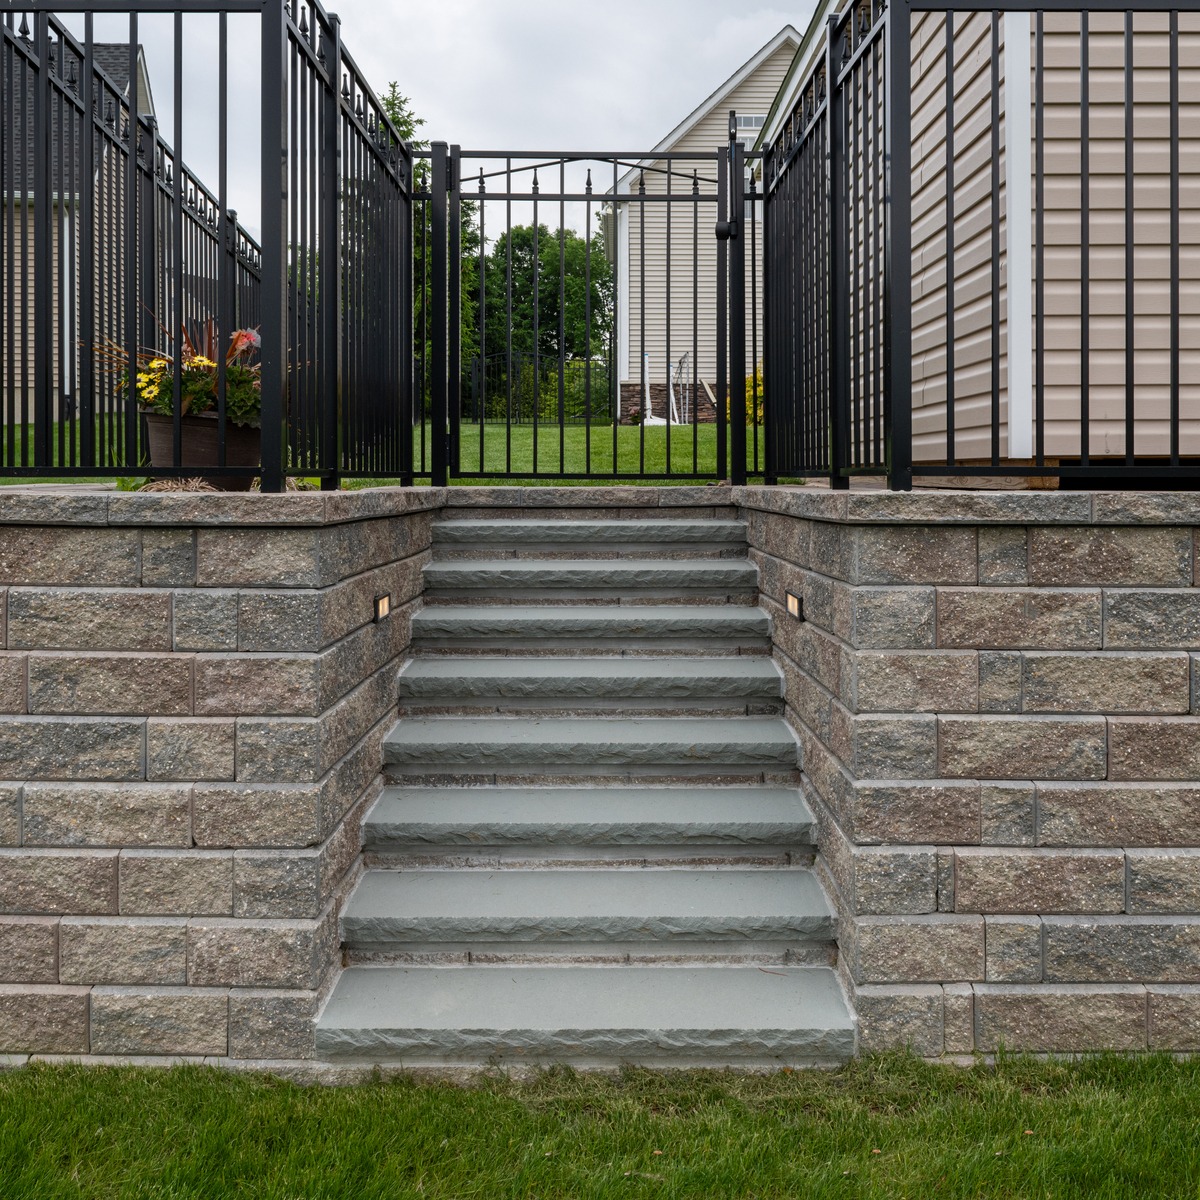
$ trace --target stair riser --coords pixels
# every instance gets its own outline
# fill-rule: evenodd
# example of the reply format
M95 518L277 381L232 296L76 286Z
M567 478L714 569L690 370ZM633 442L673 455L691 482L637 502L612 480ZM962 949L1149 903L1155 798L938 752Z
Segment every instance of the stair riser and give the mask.
M537 868L570 869L663 867L762 868L812 867L815 856L811 845L757 847L665 845L575 846L520 846L406 845L399 843L368 843L364 849L364 866L368 869L474 869L488 871Z
M636 702L605 698L592 701L485 698L455 702L401 701L399 716L512 716L531 714L543 717L569 718L596 715L650 718L656 717L777 716L783 712L783 701L752 702L716 699L708 702L662 700L650 701L640 699Z
M737 520L623 519L549 519L526 516L516 520L500 518L440 521L432 525L433 542L440 549L467 544L493 545L504 543L531 548L546 544L569 542L596 548L645 544L746 546L747 525Z
M421 657L457 658L506 656L511 657L560 657L566 654L581 658L591 657L656 658L695 657L697 644L703 645L705 657L769 657L772 651L769 641L753 639L694 637L689 639L618 637L605 634L602 638L520 638L509 636L465 636L461 638L414 638L412 652Z
M437 562L450 562L484 560L553 561L563 559L582 561L626 561L642 559L745 561L748 550L747 545L725 544L702 545L641 542L599 547L591 544L566 542L529 544L480 542L435 546Z
M764 785L794 787L800 786L800 772L796 770L754 770L746 768L698 768L690 774L678 768L663 768L657 771L645 768L623 772L612 768L552 766L526 768L510 767L499 773L493 767L473 772L460 768L440 770L419 764L389 765L384 768L384 782L406 787L444 787L493 785L509 787L566 786L621 786L634 785L665 786L674 784L690 786L755 786Z
M757 941L747 948L733 941L655 946L636 942L612 942L590 945L569 941L540 943L533 947L529 943L471 942L392 944L381 946L346 944L345 951L349 965L387 967L454 967L521 966L568 967L575 965L598 967L643 966L695 966L764 967L833 966L836 961L836 946L830 941L790 942Z
M680 585L667 588L631 586L611 586L599 583L585 587L566 585L561 587L500 584L466 588L438 583L427 585L426 602L448 605L493 606L544 604L579 606L624 604L631 606L655 605L704 606L733 605L743 607L756 607L759 601L758 591L733 589L725 590L707 585L692 586Z

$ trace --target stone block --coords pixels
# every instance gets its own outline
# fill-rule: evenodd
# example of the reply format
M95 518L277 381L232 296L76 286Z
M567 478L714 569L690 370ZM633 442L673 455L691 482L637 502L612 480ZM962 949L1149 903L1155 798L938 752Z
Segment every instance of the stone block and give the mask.
M978 531L979 547L979 585L984 586L1020 586L1029 584L1028 545L1028 530L1022 526L981 526Z
M944 998L944 1012L945 1054L971 1054L974 1049L974 990L971 984L948 984L943 988Z
M166 592L106 589L90 587L67 589L45 588L11 589L8 602L8 648L13 649L75 650L167 651L171 649L171 598Z
M14 847L20 845L22 834L22 800L23 790L19 787L8 785L0 785L0 847Z
M192 660L188 656L162 655L46 652L30 654L29 663L29 707L31 713L47 715L74 714L94 716L107 715L182 715L190 712L192 700Z
M883 716L870 715L853 717L853 770L859 778L880 779L930 779L937 776L937 718L931 715L909 716Z
M0 916L0 983L8 984L15 983L53 984L58 983L58 918Z
M937 912L953 913L955 909L955 894L954 855L952 851L940 849L937 853Z
M1128 912L1135 914L1200 914L1200 849L1147 849L1127 851L1128 871Z
M1049 846L1092 846L1163 847L1200 845L1200 787L1187 785L1175 786L1149 783L1117 784L1061 784L1038 784L1039 844Z
M108 521L110 525L157 526L270 526L274 525L303 526L323 523L326 494L290 492L275 495L251 492L231 493L142 493L112 493L108 498Z
M979 711L987 713L1003 713L1014 714L1021 711L1022 657L1019 653L998 651L981 651L978 656L979 664Z
M389 664L399 665L399 659L408 651L410 632L405 623L390 618L384 622L367 626L337 643L320 657L320 685L318 714L332 708L344 697ZM840 645L804 622L800 627L809 636L823 643L824 652L840 666Z
M188 927L189 984L201 987L223 986L265 989L311 989L317 987L323 974L332 966L337 953L336 920L328 917L315 921L249 920L195 920Z
M320 529L223 528L198 530L196 537L197 582L200 587L275 588L320 588L336 582L332 572L322 561L322 538Z
M865 584L975 584L978 579L978 562L975 528L944 525L927 526L869 526L848 528L852 557L850 582Z
M229 998L229 1054L231 1058L249 1060L300 1060L312 1058L314 1054L315 1029L318 1001L315 995L283 991L251 991L233 990Z
M107 781L138 780L144 778L143 747L145 722L141 720L123 720L77 717L0 717L0 779Z
M941 987L925 985L893 986L865 985L856 988L853 1001L859 1022L859 1051L865 1054L904 1049L925 1057L940 1057L944 1049L943 1008L943 991Z
M1113 781L1173 781L1190 782L1200 779L1200 718L1159 718L1114 718L1109 721L1111 767L1108 778Z
M323 748L323 720L310 718L282 719L260 718L243 718L237 722L236 778L242 783L311 782L319 780L327 770Z
M260 590L241 592L238 603L238 649L244 652L319 652L325 648L322 626L323 593L317 590Z
M1084 851L964 848L956 851L956 904L958 911L1009 914L1036 913L1119 913L1125 910L1125 862L1123 853L1099 850Z
M1181 714L1189 712L1190 703L1190 662L1187 653L1106 653L1033 652L1024 654L1023 706L1024 712L1123 713L1148 713Z
M1192 535L1189 529L1152 527L1109 528L1091 527L1035 527L1030 530L1030 581L1037 586L1084 587L1189 587L1192 581Z
M1137 1051L1146 1049L1146 996L1144 987L983 984L975 988L976 1048L981 1052L1076 1053L1106 1050Z
M187 978L186 920L154 918L82 920L78 918L63 918L60 928L60 979L65 984L134 984L183 985Z
M172 851L126 851L120 855L119 876L119 912L124 916L231 916L233 911L233 857L231 853L195 851L184 854Z
M116 913L117 851L19 850L0 850L0 912L25 915L109 915Z
M861 915L917 915L937 912L937 852L931 848L868 848L852 850L854 912Z
M18 586L44 586L101 588L110 587L138 587L140 583L140 536L139 531L107 528L27 527L0 524L0 584Z
M980 788L981 824L981 841L984 846L1034 846L1036 839L1036 788L1030 783L988 783Z
M28 846L90 847L188 847L191 843L190 786L158 784L30 784L24 788L24 844Z
M1154 985L1147 988L1149 1036L1149 1049L1153 1051L1192 1053L1200 1050L1200 987L1190 986Z
M265 854L246 851L234 852L234 917L292 919L317 918L322 904L320 858L316 851L277 851Z
M1041 921L1035 917L987 916L985 922L986 980L992 983L1040 983L1043 977Z
M975 588L971 589L939 588L937 595L937 644L943 648L1018 649L1100 649L1102 645L1102 594L1099 590L1073 591Z
M151 781L206 781L215 782L232 781L235 777L236 724L233 720L199 719L150 719L147 723L147 774Z
M938 774L948 778L1011 779L1016 765L1032 779L1105 779L1108 769L1107 724L1102 717L1034 717L986 715L982 716L945 716L938 718L940 764Z
M980 787L976 784L895 781L887 783L860 783L851 786L848 802L850 819L855 839L860 843L907 844L978 844L980 837Z
M175 592L173 602L173 649L182 652L234 652L238 650L239 628L239 594L234 591L222 591L211 589L194 589L184 592Z
M25 714L28 710L27 691L26 686L27 680L28 660L26 655L0 651L0 713L9 714Z
M924 713L947 712L977 712L979 705L979 666L977 654L967 651L936 652L918 651L858 651L852 655L854 678L853 708L858 712L901 712Z
M228 1049L228 994L224 991L202 991L173 987L96 987L91 996L91 1049L94 1054L117 1055L177 1055L225 1057Z
M88 988L19 984L0 984L0 1054L86 1054L89 1048L88 1033Z
M852 929L848 948L855 983L932 983L982 980L984 976L984 921L979 917L934 915L914 917L864 917L845 922Z
M1112 916L1106 917L1047 918L1044 923L1046 980L1058 982L1200 982L1200 921L1193 917Z
M144 587L192 586L196 576L195 533L189 528L146 528L141 531L142 545L142 569L141 582Z
M1200 591L1189 589L1150 590L1146 589L1128 590L1112 589L1105 592L1105 646L1111 649L1200 649Z
M207 848L301 848L318 844L323 839L321 826L323 785L313 784L296 786L259 784L211 785L198 784L193 791L193 835L196 845Z
M934 647L936 592L932 587L857 587L846 592L849 630L841 634L857 648L898 649L925 649Z
M272 715L317 716L322 710L319 697L319 659L306 655L200 655L196 660L195 713L203 716Z

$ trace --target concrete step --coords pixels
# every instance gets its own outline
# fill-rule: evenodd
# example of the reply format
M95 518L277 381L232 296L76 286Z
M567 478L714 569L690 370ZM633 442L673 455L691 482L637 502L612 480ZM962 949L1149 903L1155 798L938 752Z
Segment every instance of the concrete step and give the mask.
M728 653L741 650L765 652L769 646L770 618L762 608L743 606L632 606L616 605L518 606L496 605L470 606L440 606L433 604L414 615L412 629L414 648L464 651L500 648L555 652L584 649L599 643L603 654L683 650Z
M748 706L765 711L780 711L784 684L778 667L769 657L720 657L708 659L584 657L549 658L428 658L408 661L398 678L398 696L408 711L423 707L502 710L550 708L573 710L627 708L718 710L745 713Z
M855 1051L856 1023L833 971L818 966L762 970L736 966L610 967L578 966L354 967L344 972L317 1022L316 1051L332 1058L380 1063L401 1060L407 1065L559 1062L693 1066L752 1065L830 1065L847 1061Z
M394 774L402 770L423 773L509 775L526 773L531 769L546 774L631 772L674 775L793 771L799 766L797 737L783 719L766 717L607 718L492 717L410 717L397 722L384 740L384 759Z
M689 944L733 943L735 953L768 943L796 945L831 942L836 935L835 914L814 875L805 869L540 869L526 870L367 870L347 901L341 917L342 940L352 952L410 951L468 946L482 950L496 944L526 948L655 944L655 950L679 953Z
M486 597L507 600L534 598L563 598L582 602L635 596L671 599L736 599L757 604L757 569L745 559L552 559L537 560L489 559L433 561L424 568L425 583L433 597Z
M808 847L815 836L813 817L798 788L641 787L415 788L393 787L385 789L364 820L364 839L367 850L379 853L437 849L532 848L686 847L705 850L774 847Z
M583 520L569 519L485 520L442 520L433 526L434 555L440 560L467 554L495 552L498 556L568 554L575 551L586 558L599 554L651 555L660 551L674 556L683 551L707 557L746 550L746 525L736 521L664 519Z

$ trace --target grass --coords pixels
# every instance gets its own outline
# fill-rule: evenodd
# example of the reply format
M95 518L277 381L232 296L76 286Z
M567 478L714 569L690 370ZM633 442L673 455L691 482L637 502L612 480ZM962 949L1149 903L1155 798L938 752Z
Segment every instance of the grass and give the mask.
M782 1073L766 1076L629 1072L616 1079L554 1070L525 1083L490 1078L468 1087L406 1080L342 1089L311 1088L191 1067L164 1072L36 1066L0 1077L0 1191L6 1199L73 1197L253 1197L257 1200L411 1198L676 1198L973 1197L1012 1200L1198 1197L1200 1184L1200 1061L1105 1057L1072 1064L1011 1059L969 1071L891 1056L861 1061L838 1073Z
M515 477L501 481L478 477L480 450L480 426L463 424L460 437L460 462L464 473L453 481L457 484L504 482L519 485L604 482L604 476L613 474L613 426L594 425L589 434L585 426L566 426L560 443L558 426L539 426L535 469L533 426L513 425L510 450L504 425L486 425L483 432L484 472L512 470ZM717 426L709 424L692 427L617 427L616 470L625 476L694 474L693 459L702 475L715 475ZM3 476L2 471L11 438L18 458L23 454L20 427L0 427L0 485L53 482L103 482L105 477L83 477L73 480L36 477ZM414 432L414 467L421 470L423 442L425 471L430 467L430 432L427 425ZM747 460L753 472L755 437L758 441L759 462L763 461L763 429L747 427ZM597 478L566 481L551 477L537 477L535 471L582 475L590 469ZM347 480L350 487L383 486L399 480ZM683 477L676 480L647 480L651 482L687 484L694 481ZM58 426L53 433L54 459L58 462ZM32 445L32 427L26 427L30 449Z

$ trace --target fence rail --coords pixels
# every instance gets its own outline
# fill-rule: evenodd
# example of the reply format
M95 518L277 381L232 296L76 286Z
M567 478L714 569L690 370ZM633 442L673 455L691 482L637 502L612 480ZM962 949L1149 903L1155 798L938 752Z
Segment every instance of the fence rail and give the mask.
M828 474L836 487L858 473L886 473L892 488L909 488L913 476L1058 476L1086 481L1200 476L1200 362L1194 353L1200 322L1187 297L1200 281L1187 230L1200 213L1194 158L1200 143L1195 46L1200 44L1200 4L1006 2L982 8L944 0L860 0L831 17L811 50L790 110L765 147L768 417L773 432L771 474Z

